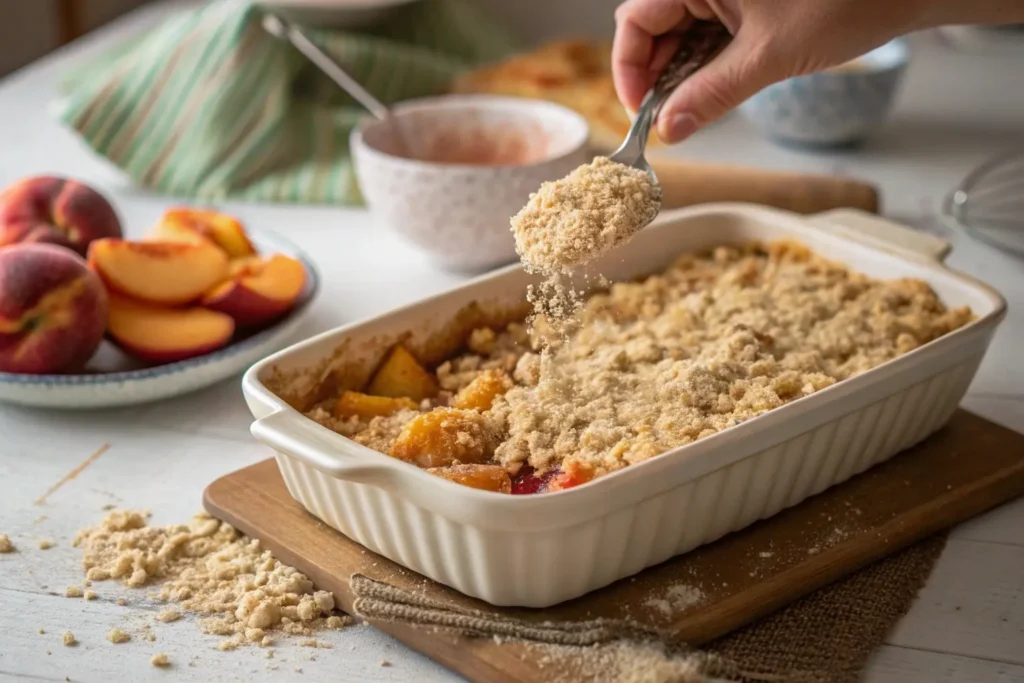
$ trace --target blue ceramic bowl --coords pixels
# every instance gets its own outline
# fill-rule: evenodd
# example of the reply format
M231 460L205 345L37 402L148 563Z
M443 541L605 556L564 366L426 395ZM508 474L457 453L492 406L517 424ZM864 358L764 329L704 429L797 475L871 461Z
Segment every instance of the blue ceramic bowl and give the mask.
M904 39L896 39L866 54L845 68L829 70L786 80L769 86L743 103L740 111L769 138L781 143L811 146L840 146L858 143L882 124L890 111L909 60L909 47Z

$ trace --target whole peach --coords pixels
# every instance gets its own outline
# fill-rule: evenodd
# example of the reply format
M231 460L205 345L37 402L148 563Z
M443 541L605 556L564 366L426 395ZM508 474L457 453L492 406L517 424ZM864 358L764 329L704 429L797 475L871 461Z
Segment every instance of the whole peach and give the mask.
M59 373L78 369L93 355L103 338L108 310L108 295L98 276L88 268L84 260L73 252L63 247L46 244L20 244L0 249L0 372L39 374Z
M75 180L49 176L35 176L18 181L0 193L0 247L16 243L37 242L56 244L70 248L84 256L90 242L101 237L120 237L122 233L120 221L111 204L97 191Z

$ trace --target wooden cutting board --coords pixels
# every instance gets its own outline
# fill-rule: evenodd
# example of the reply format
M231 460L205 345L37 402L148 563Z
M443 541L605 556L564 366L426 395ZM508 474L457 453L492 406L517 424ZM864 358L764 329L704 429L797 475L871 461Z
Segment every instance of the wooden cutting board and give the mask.
M670 209L710 202L752 202L804 214L812 214L839 208L854 208L877 214L880 209L879 191L874 185L858 179L834 175L788 172L751 167L691 161L661 156L650 159L663 191L663 208Z
M451 604L539 620L576 620L599 617L630 619L647 627L667 630L680 640L697 646L782 607L819 588L904 547L1024 493L1024 436L961 410L941 432L892 460L779 514L715 542L575 600L544 610L496 608L433 582L366 550L310 515L289 495L272 459L218 479L205 490L204 505L209 512L263 542L281 560L303 571L320 587L334 592L341 609L352 611L354 597L348 578L357 573ZM464 637L397 624L373 623L377 627L473 681L530 683L551 680L550 664L545 668L520 644ZM661 610L644 607L678 583L680 575L704 594L703 601L667 616Z

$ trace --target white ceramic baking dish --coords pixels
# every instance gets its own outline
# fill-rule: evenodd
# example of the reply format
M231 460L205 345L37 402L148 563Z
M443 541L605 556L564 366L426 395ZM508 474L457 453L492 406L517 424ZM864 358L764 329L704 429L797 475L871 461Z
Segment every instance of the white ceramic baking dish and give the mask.
M314 367L344 348L338 362L380 357L382 341L410 331L413 341L438 332L461 309L475 301L507 305L521 300L532 278L515 265L474 280L458 288L370 320L331 330L276 354L252 367L244 377L244 392L255 418L252 435L272 448L290 493L315 516L373 551L433 579L494 604L543 607L574 598L777 513L894 455L942 427L960 402L1005 311L1005 301L992 289L941 265L949 244L867 214L845 210L807 217L750 205L717 204L666 212L628 244L607 257L596 269L615 281L662 270L679 252L753 240L797 239L822 255L876 278L914 277L928 282L948 306L970 305L977 321L886 364L722 432L573 489L551 494L510 496L462 487L352 442L303 416L264 385L276 373Z

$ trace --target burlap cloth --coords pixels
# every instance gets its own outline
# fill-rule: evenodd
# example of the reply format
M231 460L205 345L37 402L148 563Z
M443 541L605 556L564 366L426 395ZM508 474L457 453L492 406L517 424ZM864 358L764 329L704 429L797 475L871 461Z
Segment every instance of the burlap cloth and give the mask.
M910 606L945 545L945 534L932 537L813 593L779 611L697 649L675 642L665 633L641 623L607 619L565 622L526 621L495 612L468 609L441 602L357 574L351 578L356 613L365 618L450 631L473 637L487 637L531 644L539 661L551 663L551 680L627 681L648 683L729 681L734 682L841 683L858 680L871 652Z

